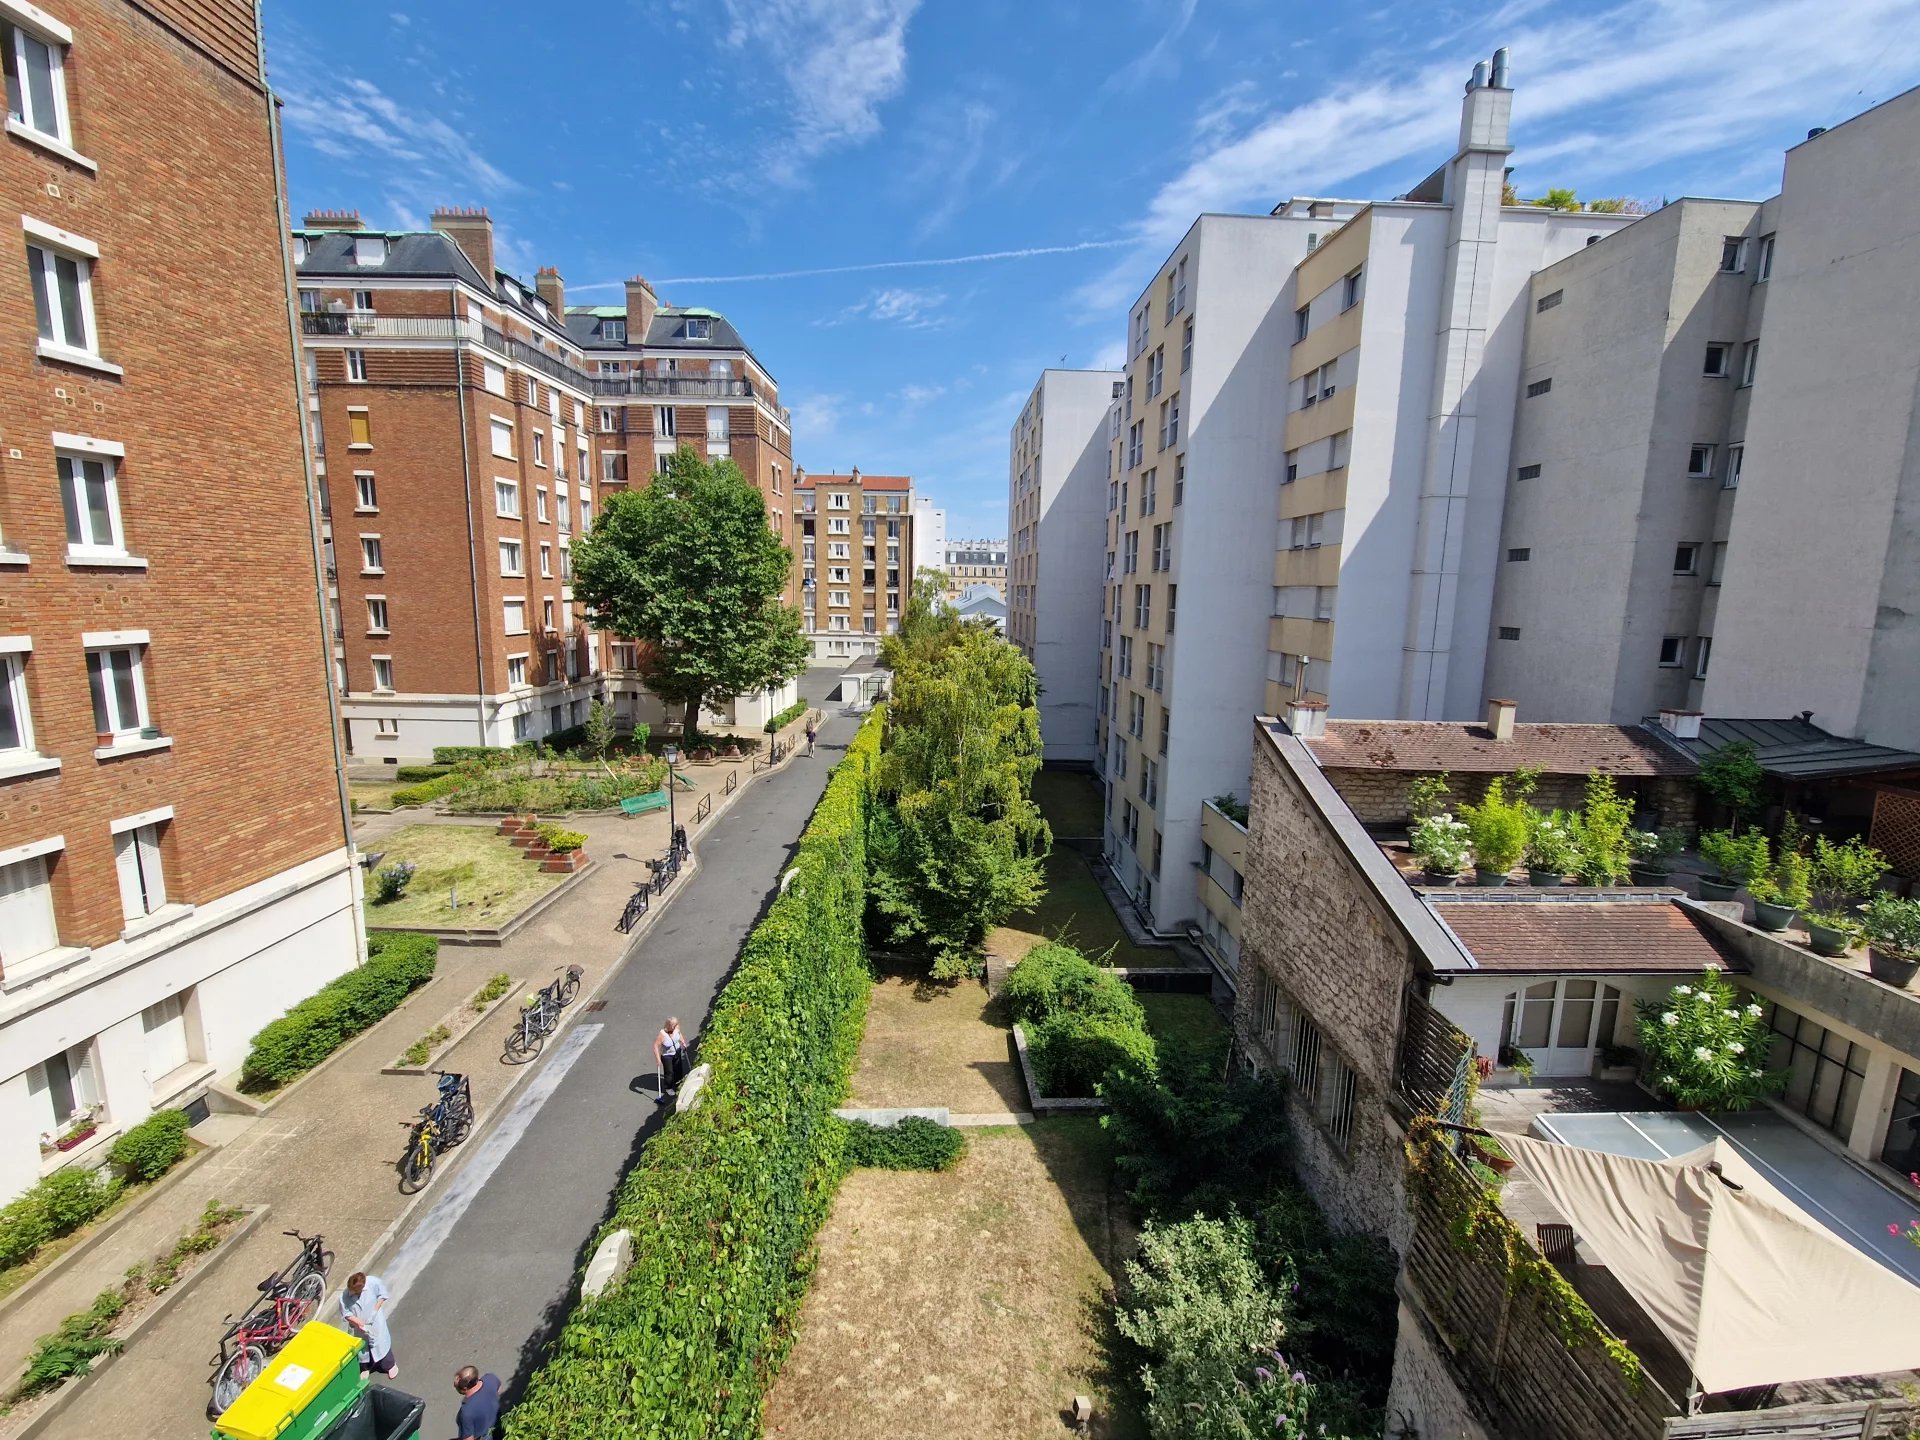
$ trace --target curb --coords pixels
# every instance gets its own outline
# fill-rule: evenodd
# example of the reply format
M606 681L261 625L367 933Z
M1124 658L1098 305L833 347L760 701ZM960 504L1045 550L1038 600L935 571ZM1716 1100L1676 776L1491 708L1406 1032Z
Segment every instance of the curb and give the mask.
M1105 1099L1092 1097L1048 1098L1041 1094L1030 1060L1028 1045L1022 1025L1016 1021L1012 1027L1012 1035L1022 1073L1029 1094L1032 1115L1041 1118L1056 1115L1105 1113L1110 1107Z
M270 1206L263 1204L256 1207L228 1233L218 1250L140 1315L119 1339L121 1351L97 1358L87 1375L66 1381L55 1391L44 1407L13 1436L11 1440L35 1440L68 1408L92 1379L109 1369L120 1356L130 1351L140 1336L177 1301L194 1290L204 1277L216 1270L244 1239L264 1221L270 1212Z
M197 1167L218 1151L221 1147L196 1141L201 1149L174 1167L168 1174L148 1188L145 1193L78 1244L68 1250L0 1302L0 1325L11 1311L45 1284L114 1233L120 1225L140 1212L154 1199L180 1182Z
M397 1060L394 1064L381 1069L381 1075L423 1076L433 1072L434 1062L471 1035L498 1009L522 990L528 982L525 978L513 982L505 991L478 1014L471 1025L445 1042L418 1066L409 1065ZM460 1009L464 1010L470 1002L464 1002Z
M498 947L599 868L599 863L590 859L560 884L534 901L498 928L438 928L419 926L382 926L377 928L402 933L431 935L443 944L476 947Z

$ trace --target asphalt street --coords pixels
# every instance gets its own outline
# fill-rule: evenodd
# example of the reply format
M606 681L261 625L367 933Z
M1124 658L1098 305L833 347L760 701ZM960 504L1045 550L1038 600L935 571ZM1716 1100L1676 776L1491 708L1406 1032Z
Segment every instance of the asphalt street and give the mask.
M602 1006L582 1015L534 1064L540 1067L492 1126L467 1143L470 1153L376 1264L395 1295L391 1326L401 1388L429 1401L422 1440L445 1440L454 1434L453 1371L467 1362L500 1375L511 1404L570 1307L574 1281L596 1230L609 1213L619 1181L661 1122L651 1041L667 1015L677 1015L697 1046L699 1029L746 936L769 902L834 764L861 720L820 699L839 680L836 671L803 675L799 687L826 715L814 758L798 755L785 768L746 787L695 844L699 864L598 997Z

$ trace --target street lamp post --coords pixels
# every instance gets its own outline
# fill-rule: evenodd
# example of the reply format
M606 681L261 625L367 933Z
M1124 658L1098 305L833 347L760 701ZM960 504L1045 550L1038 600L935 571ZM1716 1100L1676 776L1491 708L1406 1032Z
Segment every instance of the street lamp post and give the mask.
M670 824L669 851L671 857L677 847L678 826L675 816L674 775L674 767L679 757L679 750L674 744L668 744L663 747L662 754L668 769L666 784L669 801L669 820Z

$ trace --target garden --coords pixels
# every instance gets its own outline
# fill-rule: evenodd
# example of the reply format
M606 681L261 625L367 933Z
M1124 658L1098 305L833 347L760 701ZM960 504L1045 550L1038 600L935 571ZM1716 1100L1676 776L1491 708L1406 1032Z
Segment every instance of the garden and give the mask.
M381 841L381 859L369 883L369 921L385 928L498 928L565 880L565 874L549 872L491 827L445 824L409 825Z

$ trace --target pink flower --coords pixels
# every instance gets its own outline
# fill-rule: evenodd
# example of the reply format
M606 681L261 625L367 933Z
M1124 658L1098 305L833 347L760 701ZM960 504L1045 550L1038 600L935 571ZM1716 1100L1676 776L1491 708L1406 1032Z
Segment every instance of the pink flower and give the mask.
M1901 1235L1901 1227L1897 1224L1889 1224L1888 1229L1889 1233L1896 1236Z

